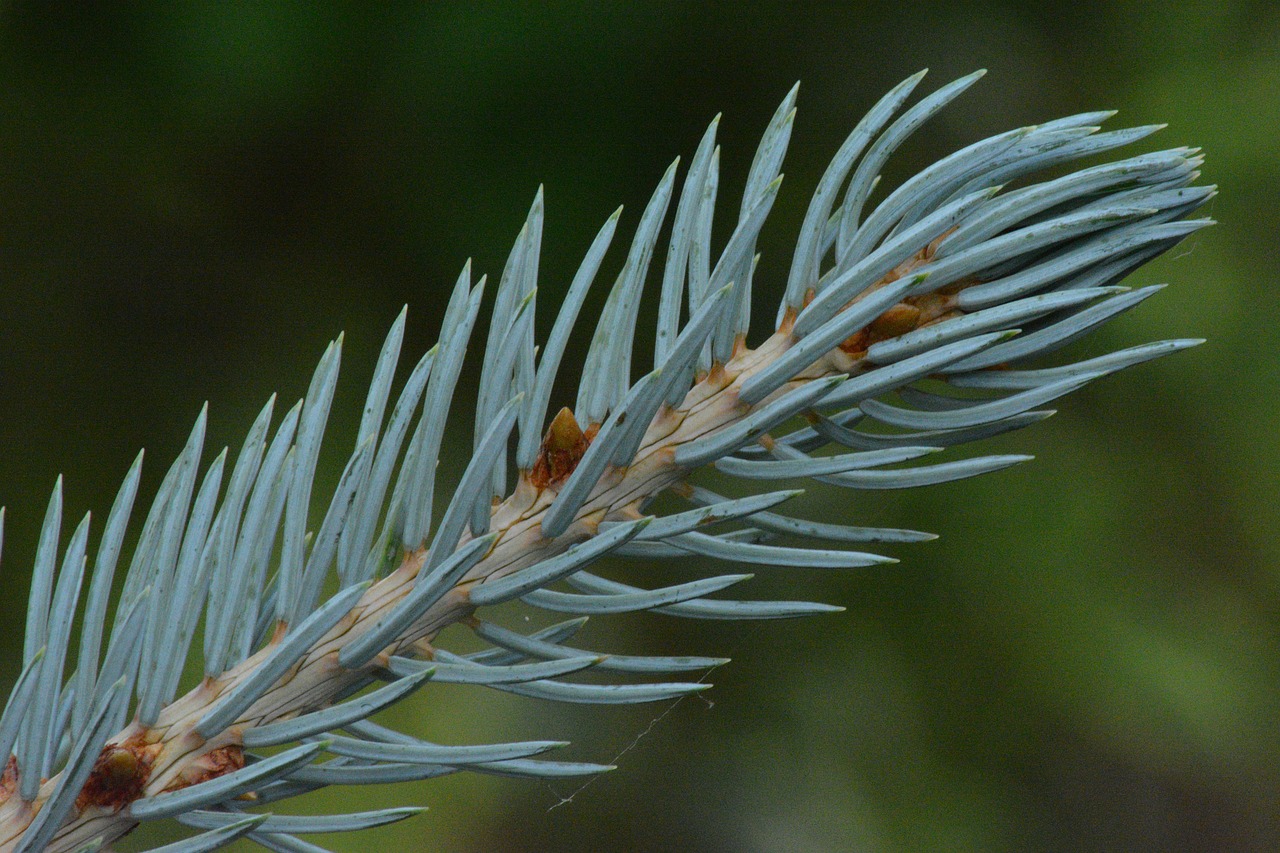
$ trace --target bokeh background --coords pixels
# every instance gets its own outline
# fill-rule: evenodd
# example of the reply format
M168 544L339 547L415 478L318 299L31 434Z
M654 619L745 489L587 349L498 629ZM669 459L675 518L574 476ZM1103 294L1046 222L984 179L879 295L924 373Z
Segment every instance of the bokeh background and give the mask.
M902 493L816 493L806 499L834 519L934 530L940 541L893 550L902 565L837 575L797 571L757 580L754 591L844 603L847 614L804 622L699 625L655 617L591 626L585 642L616 649L730 655L706 698L637 708L567 708L449 688L428 688L391 718L446 743L538 736L574 740L569 756L621 765L582 789L473 776L314 797L311 806L345 810L411 803L431 806L425 816L368 834L318 839L333 850L532 851L1269 851L1280 849L1280 537L1276 302L1280 145L1280 10L1273 3L1053 4L992 2L846 3L0 4L0 503L9 506L2 584L5 632L0 690L15 676L31 554L50 486L66 473L68 516L105 511L138 446L147 447L151 492L205 399L211 402L210 448L235 445L269 393L298 398L327 339L346 329L344 375L321 479L332 484L357 423L361 394L387 325L409 303L408 354L434 343L445 291L466 258L497 274L539 182L548 193L540 330L599 224L621 202L634 217L674 154L690 155L706 123L720 110L725 193L739 193L760 130L793 81L803 81L785 188L765 237L757 297L771 318L809 191L846 132L882 91L922 66L933 69L921 92L980 66L991 74L908 143L886 177L890 182L981 136L1084 109L1119 108L1118 124L1171 123L1152 145L1200 145L1209 153L1204 180L1222 186L1209 212L1222 222L1132 277L1130 283L1172 282L1170 289L1077 348L1084 355L1164 337L1207 336L1208 346L1110 378L1065 400L1053 420L986 445L988 452L1036 452L1036 462L981 479ZM181 835L174 827L149 827L120 846L130 851ZM618 574L653 581L660 569L626 564ZM456 468L471 431L462 423L450 451Z

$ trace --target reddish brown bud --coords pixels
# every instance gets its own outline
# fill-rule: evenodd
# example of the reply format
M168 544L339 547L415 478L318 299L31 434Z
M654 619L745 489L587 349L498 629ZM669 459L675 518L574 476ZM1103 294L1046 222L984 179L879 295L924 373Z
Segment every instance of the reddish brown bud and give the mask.
M530 482L539 489L558 484L571 474L585 453L597 428L583 432L570 409L564 407L554 418L548 429L529 477Z
M886 338L904 334L915 329L922 313L919 308L908 303L900 303L893 306L873 321L869 328L872 335L878 338Z
M18 780L17 763L16 756L10 755L6 763L2 774L0 774L0 804L5 803L16 789Z
M870 346L878 341L908 333L938 319L954 307L954 293L975 282L965 281L951 285L939 292L910 297L891 307L865 327L852 335L838 346L842 351L856 358L861 357ZM947 231L902 263L869 288L869 292L901 279L932 260L939 245L951 231Z
M839 349L852 356L859 357L864 353L870 343L870 334L868 329L864 328L848 338L839 345Z
M90 806L118 810L138 798L149 780L154 759L158 746L147 743L141 735L136 735L119 744L109 744L103 748L90 773L89 778L77 799L76 808L81 811Z

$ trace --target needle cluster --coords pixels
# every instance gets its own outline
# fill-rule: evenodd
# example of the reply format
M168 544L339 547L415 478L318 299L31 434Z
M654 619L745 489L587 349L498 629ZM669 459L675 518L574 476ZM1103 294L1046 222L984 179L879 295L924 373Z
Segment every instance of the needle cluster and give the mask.
M997 471L1030 457L1001 455L924 462L938 452L1042 421L1053 400L1117 370L1195 345L1198 340L1162 340L1069 364L1043 359L1158 292L1117 284L1132 270L1210 222L1189 217L1215 190L1198 185L1199 151L1179 147L1081 167L1079 163L1146 138L1157 126L1101 131L1108 111L1075 115L983 139L944 158L872 202L882 168L903 141L982 76L965 76L906 106L923 73L907 79L874 105L835 154L808 206L770 338L748 346L758 237L775 200L795 116L793 88L764 130L727 243L714 248L711 234L720 188L717 118L707 129L677 189L678 160L664 174L640 219L593 333L575 403L549 418L553 388L572 332L616 234L620 210L605 221L569 287L549 337L539 347L534 330L544 199L537 195L495 288L484 347L475 346L486 281L464 268L446 303L440 342L417 360L394 396L406 314L393 323L370 383L360 427L336 490L317 497L312 484L341 362L341 336L325 349L305 397L278 418L269 399L238 451L204 461L205 411L146 512L134 512L143 457L133 463L92 549L87 515L64 543L61 479L49 502L33 570L21 672L0 720L0 852L103 850L141 822L173 817L194 833L157 851L194 853L246 836L273 851L319 850L298 835L367 828L410 816L414 808L315 816L279 814L277 803L324 786L399 782L467 771L522 777L593 775L610 767L544 759L558 741L456 746L430 743L371 722L374 713L433 683L467 683L557 701L600 704L662 701L707 688L694 674L726 662L716 658L613 655L571 644L586 617L643 610L699 619L780 619L840 610L827 604L723 598L752 575L732 572L647 590L610 579L593 565L602 557L687 558L689 566L858 568L892 562L861 547L932 538L918 531L861 527L783 514L799 478L859 490L910 488ZM473 452L455 490L437 495L436 474L446 427L474 423ZM648 280L660 280L652 369L632 376L639 306ZM529 634L504 626L494 607L516 601L569 619ZM482 365L478 396L458 413L457 382L469 352ZM462 655L436 644L449 625L466 626L487 647ZM742 482L745 496L725 497L697 481L706 467ZM189 657L204 667L199 684L177 695ZM648 510L665 493L688 507L662 516ZM132 549L124 546L132 516L143 518Z

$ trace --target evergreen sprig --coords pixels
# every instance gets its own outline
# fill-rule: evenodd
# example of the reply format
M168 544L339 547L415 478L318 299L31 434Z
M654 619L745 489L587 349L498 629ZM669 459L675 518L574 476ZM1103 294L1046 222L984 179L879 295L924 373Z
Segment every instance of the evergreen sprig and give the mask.
M273 804L320 787L422 779L463 771L541 778L600 773L606 766L545 760L551 740L461 747L432 744L369 722L369 717L432 681L479 684L527 696L595 704L661 701L707 688L679 676L719 666L721 658L611 655L569 644L587 616L645 610L700 619L776 619L841 610L812 602L733 600L716 595L752 577L733 573L644 590L588 571L601 556L706 558L750 566L857 567L893 561L849 546L930 539L917 531L855 527L776 513L796 489L727 498L695 483L707 465L745 483L807 478L852 489L907 488L997 471L1030 457L990 456L906 465L943 450L1042 421L1051 401L1113 371L1198 344L1196 340L1167 340L1053 367L1037 362L1157 292L1117 286L1118 280L1210 221L1186 218L1215 192L1194 184L1203 158L1192 148L1147 153L1037 181L1031 176L1145 139L1157 126L1100 132L1106 111L1076 115L985 139L944 158L869 205L883 166L902 141L982 76L973 73L904 108L923 71L885 94L851 133L820 180L799 233L773 336L748 347L757 239L775 199L795 114L793 89L772 117L757 151L729 241L713 249L712 226L720 184L716 119L701 140L678 192L674 162L649 201L594 331L574 406L546 419L566 344L615 235L620 213L609 216L580 265L544 347L533 336L544 200L538 193L495 289L474 413L473 453L455 490L436 507L436 467L464 361L475 337L485 285L465 266L446 304L440 342L416 363L390 409L406 318L396 318L375 369L353 450L316 531L307 532L316 465L341 361L341 336L325 349L305 397L273 425L274 397L262 410L232 463L226 449L202 468L206 413L162 481L132 550L108 632L107 612L141 475L141 454L127 474L90 560L88 515L62 547L62 479L48 504L33 570L21 672L0 721L0 755L9 756L0 785L0 852L101 850L143 821L172 817L199 832L160 851L206 851L245 836L272 850L317 850L296 835L366 828L408 817L414 809L306 817L275 814ZM667 233L651 372L632 381L637 313L662 233ZM496 623L485 608L514 601L574 618L526 635ZM441 629L466 625L488 648L458 655L434 644ZM189 656L202 659L204 679L178 698L179 679ZM646 510L661 493L686 501L689 509L657 517ZM73 616L83 622L71 656ZM562 680L588 670L598 679Z

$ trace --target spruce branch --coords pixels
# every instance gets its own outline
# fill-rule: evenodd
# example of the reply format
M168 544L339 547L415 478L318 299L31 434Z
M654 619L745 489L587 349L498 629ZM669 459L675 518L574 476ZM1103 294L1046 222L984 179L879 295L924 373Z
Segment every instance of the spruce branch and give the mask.
M447 301L439 343L418 361L391 403L407 316L396 318L375 368L353 450L316 531L307 532L316 466L341 362L341 335L325 349L305 397L273 426L275 398L264 407L232 463L226 449L201 471L206 417L203 411L147 512L129 559L109 632L106 616L141 475L141 454L127 474L90 562L88 515L62 548L62 479L49 502L33 570L21 672L0 720L0 852L103 850L143 821L172 817L199 832L160 851L206 851L245 836L272 850L309 849L295 835L367 828L411 816L414 808L305 818L274 813L274 803L328 785L381 784L468 771L538 779L601 773L607 766L544 759L561 742L535 741L473 746L435 745L369 722L369 716L435 681L484 685L521 695L594 704L660 701L708 688L678 676L726 663L718 658L613 655L568 644L587 616L640 611L703 619L779 619L841 610L828 604L719 598L752 575L724 574L646 590L588 571L600 557L699 557L759 567L855 568L894 561L848 547L932 538L920 531L865 528L789 516L777 511L797 489L725 498L696 482L706 466L745 483L803 478L852 489L897 489L997 472L1031 457L998 455L925 463L934 453L1043 421L1049 403L1108 373L1195 345L1195 340L1164 340L1069 364L1039 361L1158 292L1117 285L1126 274L1210 222L1188 217L1215 192L1195 184L1203 157L1186 147L1146 153L1038 181L1032 176L1145 139L1156 127L1100 132L1110 113L1085 113L983 139L937 162L868 206L883 167L901 142L982 76L966 76L906 107L923 71L884 95L847 138L818 184L798 236L774 335L748 347L758 237L776 197L795 114L794 88L771 119L752 164L731 236L717 251L710 238L719 188L718 116L707 129L677 190L678 161L667 170L645 210L593 333L574 406L546 417L568 339L615 236L620 210L608 218L583 259L540 356L533 336L544 203L539 190L496 286L483 349L471 457L456 488L437 513L436 470L462 367L475 335L486 285L466 264ZM631 373L639 305L664 229L667 233L652 370L634 382ZM526 635L495 623L484 609L512 601L575 618ZM441 630L463 624L488 647L464 656L435 645ZM203 659L203 680L177 697L182 667L193 654ZM661 517L647 512L652 500L667 493L690 507ZM614 673L676 681L613 680Z

